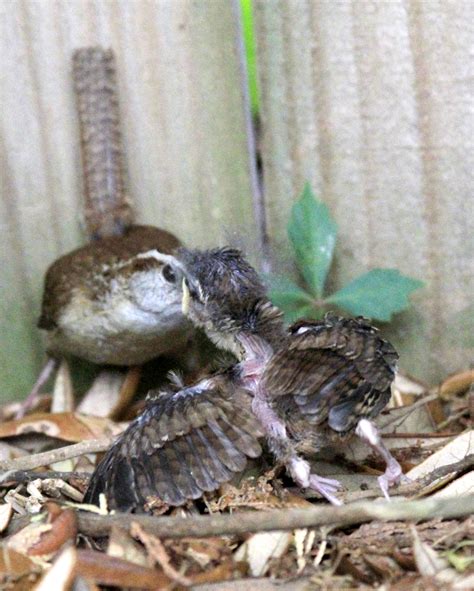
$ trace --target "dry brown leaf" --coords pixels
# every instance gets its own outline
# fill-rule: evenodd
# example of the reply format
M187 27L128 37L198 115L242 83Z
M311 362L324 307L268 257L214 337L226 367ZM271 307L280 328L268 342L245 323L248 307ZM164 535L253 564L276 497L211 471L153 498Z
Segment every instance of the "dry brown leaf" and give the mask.
M143 547L136 542L125 529L114 526L111 531L107 549L107 555L125 560L144 567L149 566L150 562Z
M285 531L275 531L271 532L262 532L253 535L242 544L234 554L235 561L240 562L248 562L250 573L251 575L257 577L263 576L268 570L270 566L270 561L275 558L280 558L287 550L291 543L292 537L291 532Z
M37 542L30 547L28 552L30 556L49 556L55 554L66 542L70 541L74 542L77 534L77 519L75 511L71 509L63 509L56 504L50 502L45 505L48 512L48 523L51 524L51 529L43 534Z
M3 532L5 530L9 523L13 513L13 509L12 505L8 503L3 503L5 504L0 505L0 532Z
M237 564L231 559L226 559L214 568L208 569L204 572L196 574L190 577L193 584L192 589L195 589L195 585L199 584L199 588L201 588L201 584L207 584L216 583L224 581L228 581L231 579L239 578L246 574L246 569L242 563ZM227 583L220 589L223 591L227 588ZM218 589L218 586L212 585L212 588ZM239 587L239 589L245 589L245 587Z
M440 395L444 400L448 400L452 397L464 392L474 385L474 370L472 369L467 371L458 373L447 378L440 386Z
M170 579L163 573L157 570L140 566L128 561L109 556L103 553L91 550L78 550L76 572L86 578L103 585L116 586L122 588L133 587L131 588L150 589L155 590L165 588L170 583Z
M34 591L64 591L69 591L74 578L77 559L77 550L71 547L64 550L55 561L50 569L46 573L35 588Z
M43 560L48 560L62 548L66 542L70 540L74 541L77 534L77 524L76 513L71 509L63 509L54 503L48 502L46 506L48 514L47 521L36 521L32 522L10 538L8 541L8 547L28 556L33 557L39 557Z
M117 369L104 369L98 374L89 390L87 391L77 409L81 413L98 417L107 417L118 402L120 390L125 378L124 372Z
M118 434L123 431L124 425L117 424L110 420L97 417L93 417L72 413L67 412L58 414L44 413L39 413L15 420L0 424L0 438L14 436L32 432L37 433L43 433L48 436L65 440L71 442L78 442L106 436L113 436Z
M438 497L449 497L462 496L472 494L474 494L474 470L458 478L448 485L441 490L435 493L433 496Z
M413 553L417 569L421 576L434 577L439 581L446 583L454 581L457 577L456 571L450 567L447 560L439 556L437 552L430 546L426 543L421 541L415 526L411 525L410 528L413 539Z
M134 522L131 526L131 534L136 537L144 544L151 559L162 568L163 572L169 579L185 586L189 586L191 584L191 580L178 572L171 562L168 554L161 540L155 536L146 532L140 524Z
M74 412L74 395L72 381L67 360L63 358L56 373L54 385L51 409L51 413Z
M34 546L40 542L42 535L52 530L52 525L44 522L45 521L35 521L30 523L8 539L7 543L7 547L21 554L28 556L30 548Z
M36 573L40 572L39 567L26 556L18 552L11 548L6 547L3 545L0 552L0 581L5 581L9 576L11 577L18 578L32 573Z
M414 480L422 477L427 474L431 473L434 469L460 461L469 454L474 453L474 431L470 431L460 435L446 444L443 448L439 450L408 472L407 476Z

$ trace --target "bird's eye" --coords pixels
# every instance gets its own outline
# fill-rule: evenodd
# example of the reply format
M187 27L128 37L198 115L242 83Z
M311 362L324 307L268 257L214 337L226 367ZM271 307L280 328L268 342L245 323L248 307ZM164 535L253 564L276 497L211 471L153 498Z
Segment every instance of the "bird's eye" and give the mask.
M166 281L170 283L176 283L176 275L174 271L170 265L166 264L163 268L162 273L163 276Z

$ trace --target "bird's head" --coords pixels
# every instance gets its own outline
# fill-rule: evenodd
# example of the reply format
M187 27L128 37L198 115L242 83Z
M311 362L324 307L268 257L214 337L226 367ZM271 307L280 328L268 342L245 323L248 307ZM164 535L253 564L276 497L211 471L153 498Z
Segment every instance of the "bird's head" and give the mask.
M271 341L275 334L282 330L281 314L268 299L265 288L256 271L246 260L240 251L229 247L203 251L181 249L178 255L184 267L182 311L191 319L194 324L202 328L213 342L222 348L230 351L242 358L242 339L246 335L259 337Z

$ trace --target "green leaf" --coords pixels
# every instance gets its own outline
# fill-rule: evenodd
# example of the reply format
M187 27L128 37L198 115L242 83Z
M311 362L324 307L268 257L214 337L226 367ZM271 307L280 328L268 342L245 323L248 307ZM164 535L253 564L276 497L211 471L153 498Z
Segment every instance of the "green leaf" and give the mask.
M337 233L337 226L324 203L315 199L313 192L309 184L306 184L299 200L292 208L291 216L288 226L288 234L296 255L296 262L306 282L317 299L322 298L326 279L331 264Z
M328 297L325 301L336 305L356 315L362 315L376 320L389 321L394 313L401 311L409 306L408 296L413 291L422 287L424 282L401 275L397 269L374 269L359 277L340 290Z
M285 318L288 322L292 322L302 317L315 317L315 306L313 297L302 289L295 283L286 277L270 276L267 279L270 289L269 295L272 302L284 312Z

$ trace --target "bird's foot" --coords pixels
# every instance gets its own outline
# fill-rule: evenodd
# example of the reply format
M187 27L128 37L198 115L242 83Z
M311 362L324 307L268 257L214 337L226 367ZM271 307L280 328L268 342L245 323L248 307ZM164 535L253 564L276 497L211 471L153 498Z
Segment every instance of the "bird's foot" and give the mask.
M334 493L341 488L340 482L334 479L322 477L315 474L311 474L308 462L297 456L290 459L290 461L288 466L291 476L298 485L303 488L310 488L316 491L334 505L341 505L344 503L334 496Z
M403 474L401 466L382 441L380 434L374 424L366 419L361 419L356 429L356 433L360 438L368 443L386 462L386 468L385 473L378 478L379 485L386 499L390 501L390 496L388 491L389 487L396 485L407 479Z
M315 474L311 474L309 478L309 487L318 492L332 504L340 507L343 503L341 500L334 496L333 492L334 493L341 489L342 487L341 483L335 479L326 478L319 476Z
M400 465L396 459L393 456L388 460L386 469L384 474L378 477L378 482L381 489L384 495L387 500L391 500L390 496L388 491L391 486L397 485L403 480L408 479L403 474L402 469Z

